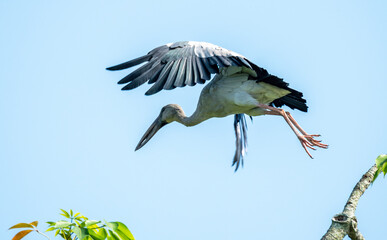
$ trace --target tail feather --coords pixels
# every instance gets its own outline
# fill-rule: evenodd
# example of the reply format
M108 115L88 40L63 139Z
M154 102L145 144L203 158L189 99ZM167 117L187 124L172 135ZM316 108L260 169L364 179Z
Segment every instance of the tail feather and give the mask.
M291 108L292 109L297 109L306 113L308 108L306 104L306 100L303 97L303 93L300 92L289 87L288 86L289 84L282 79L270 74L269 75L258 80L259 81L265 82L283 89L290 91L289 95L284 96L273 101L270 105L277 107L281 107L281 106L285 105Z
M297 109L304 112L307 112L308 107L306 104L306 100L302 98L302 93L301 96L293 93L291 93L287 95L278 99L275 100L271 103L276 107L280 107L284 105L285 105L291 108L292 109Z
M280 107L285 105L293 109L297 109L304 112L307 112L307 108L306 101L303 97L302 93L289 87L289 84L282 79L276 76L270 74L263 68L259 67L253 63L249 61L249 63L255 71L257 73L257 77L250 77L258 82L264 82L283 89L290 91L290 94L280 98L273 101L270 105L274 105L276 107Z

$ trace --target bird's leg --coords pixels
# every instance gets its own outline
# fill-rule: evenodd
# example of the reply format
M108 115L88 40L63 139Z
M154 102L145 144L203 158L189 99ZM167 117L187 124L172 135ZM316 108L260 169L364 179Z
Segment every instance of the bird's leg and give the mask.
M285 112L287 115L289 119L293 124L305 137L309 141L315 146L317 146L322 148L326 148L329 146L321 143L321 140L316 140L312 137L319 137L322 135L318 134L313 134L311 135L306 133L296 121L291 115L289 112Z
M288 117L284 110L280 109L266 109L268 110L266 113L266 114L271 115L275 115L282 116L291 128L298 138L302 146L308 155L312 158L313 158L308 149L309 148L315 150L316 150L313 146L313 145L304 135L300 134L295 127ZM266 108L262 106L261 106L261 108Z
M315 146L323 148L327 148L327 145L320 143L320 141L314 139L314 137L320 136L318 135L310 135L305 132L288 112L286 112L282 109L276 108L263 104L258 104L258 107L262 108L267 110L266 114L271 115L275 115L282 116L291 128L298 138L301 143L301 144L307 153L311 158L313 158L307 148L309 148L314 150L316 149L312 146Z

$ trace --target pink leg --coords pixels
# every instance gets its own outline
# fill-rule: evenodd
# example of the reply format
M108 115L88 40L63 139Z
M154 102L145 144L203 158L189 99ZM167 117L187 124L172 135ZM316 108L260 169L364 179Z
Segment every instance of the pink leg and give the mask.
M291 115L289 112L286 112L287 115L289 119L300 132L304 135L306 139L312 143L313 143L314 146L317 146L323 148L328 148L328 145L324 144L321 143L321 140L316 140L312 137L319 137L322 135L316 134L310 135L306 133L296 121Z
M290 113L286 112L282 109L276 108L266 105L262 104L258 104L258 107L268 110L266 114L271 115L275 115L282 116L291 128L298 138L300 140L301 144L307 153L311 158L313 158L307 148L309 148L314 150L316 149L312 146L316 146L322 148L326 148L329 146L328 145L320 143L321 141L313 139L315 138L313 137L317 137L321 135L310 135L305 132L290 114Z

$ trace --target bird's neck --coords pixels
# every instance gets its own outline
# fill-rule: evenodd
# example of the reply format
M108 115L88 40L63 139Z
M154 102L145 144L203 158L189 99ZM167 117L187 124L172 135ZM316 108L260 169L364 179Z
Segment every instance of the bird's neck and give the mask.
M188 127L190 126L194 126L210 118L208 117L206 117L197 110L190 116L188 118L183 111L181 114L176 114L177 118L176 121Z

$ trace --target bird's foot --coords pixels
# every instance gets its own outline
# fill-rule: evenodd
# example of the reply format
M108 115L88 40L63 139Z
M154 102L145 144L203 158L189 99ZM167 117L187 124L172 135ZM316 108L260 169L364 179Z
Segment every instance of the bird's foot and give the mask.
M322 135L318 134L315 134L311 135L304 135L304 136L309 142L313 144L313 146L316 146L321 148L325 148L325 149L329 147L327 146L329 145L321 143L321 140L315 140L314 137L319 137Z
M328 145L321 143L321 140L317 140L313 138L321 136L317 134L310 135L306 134L307 135L300 135L302 134L298 135L298 139L300 140L301 144L307 153L311 158L313 158L308 149L309 148L313 150L317 150L313 147L328 148Z

